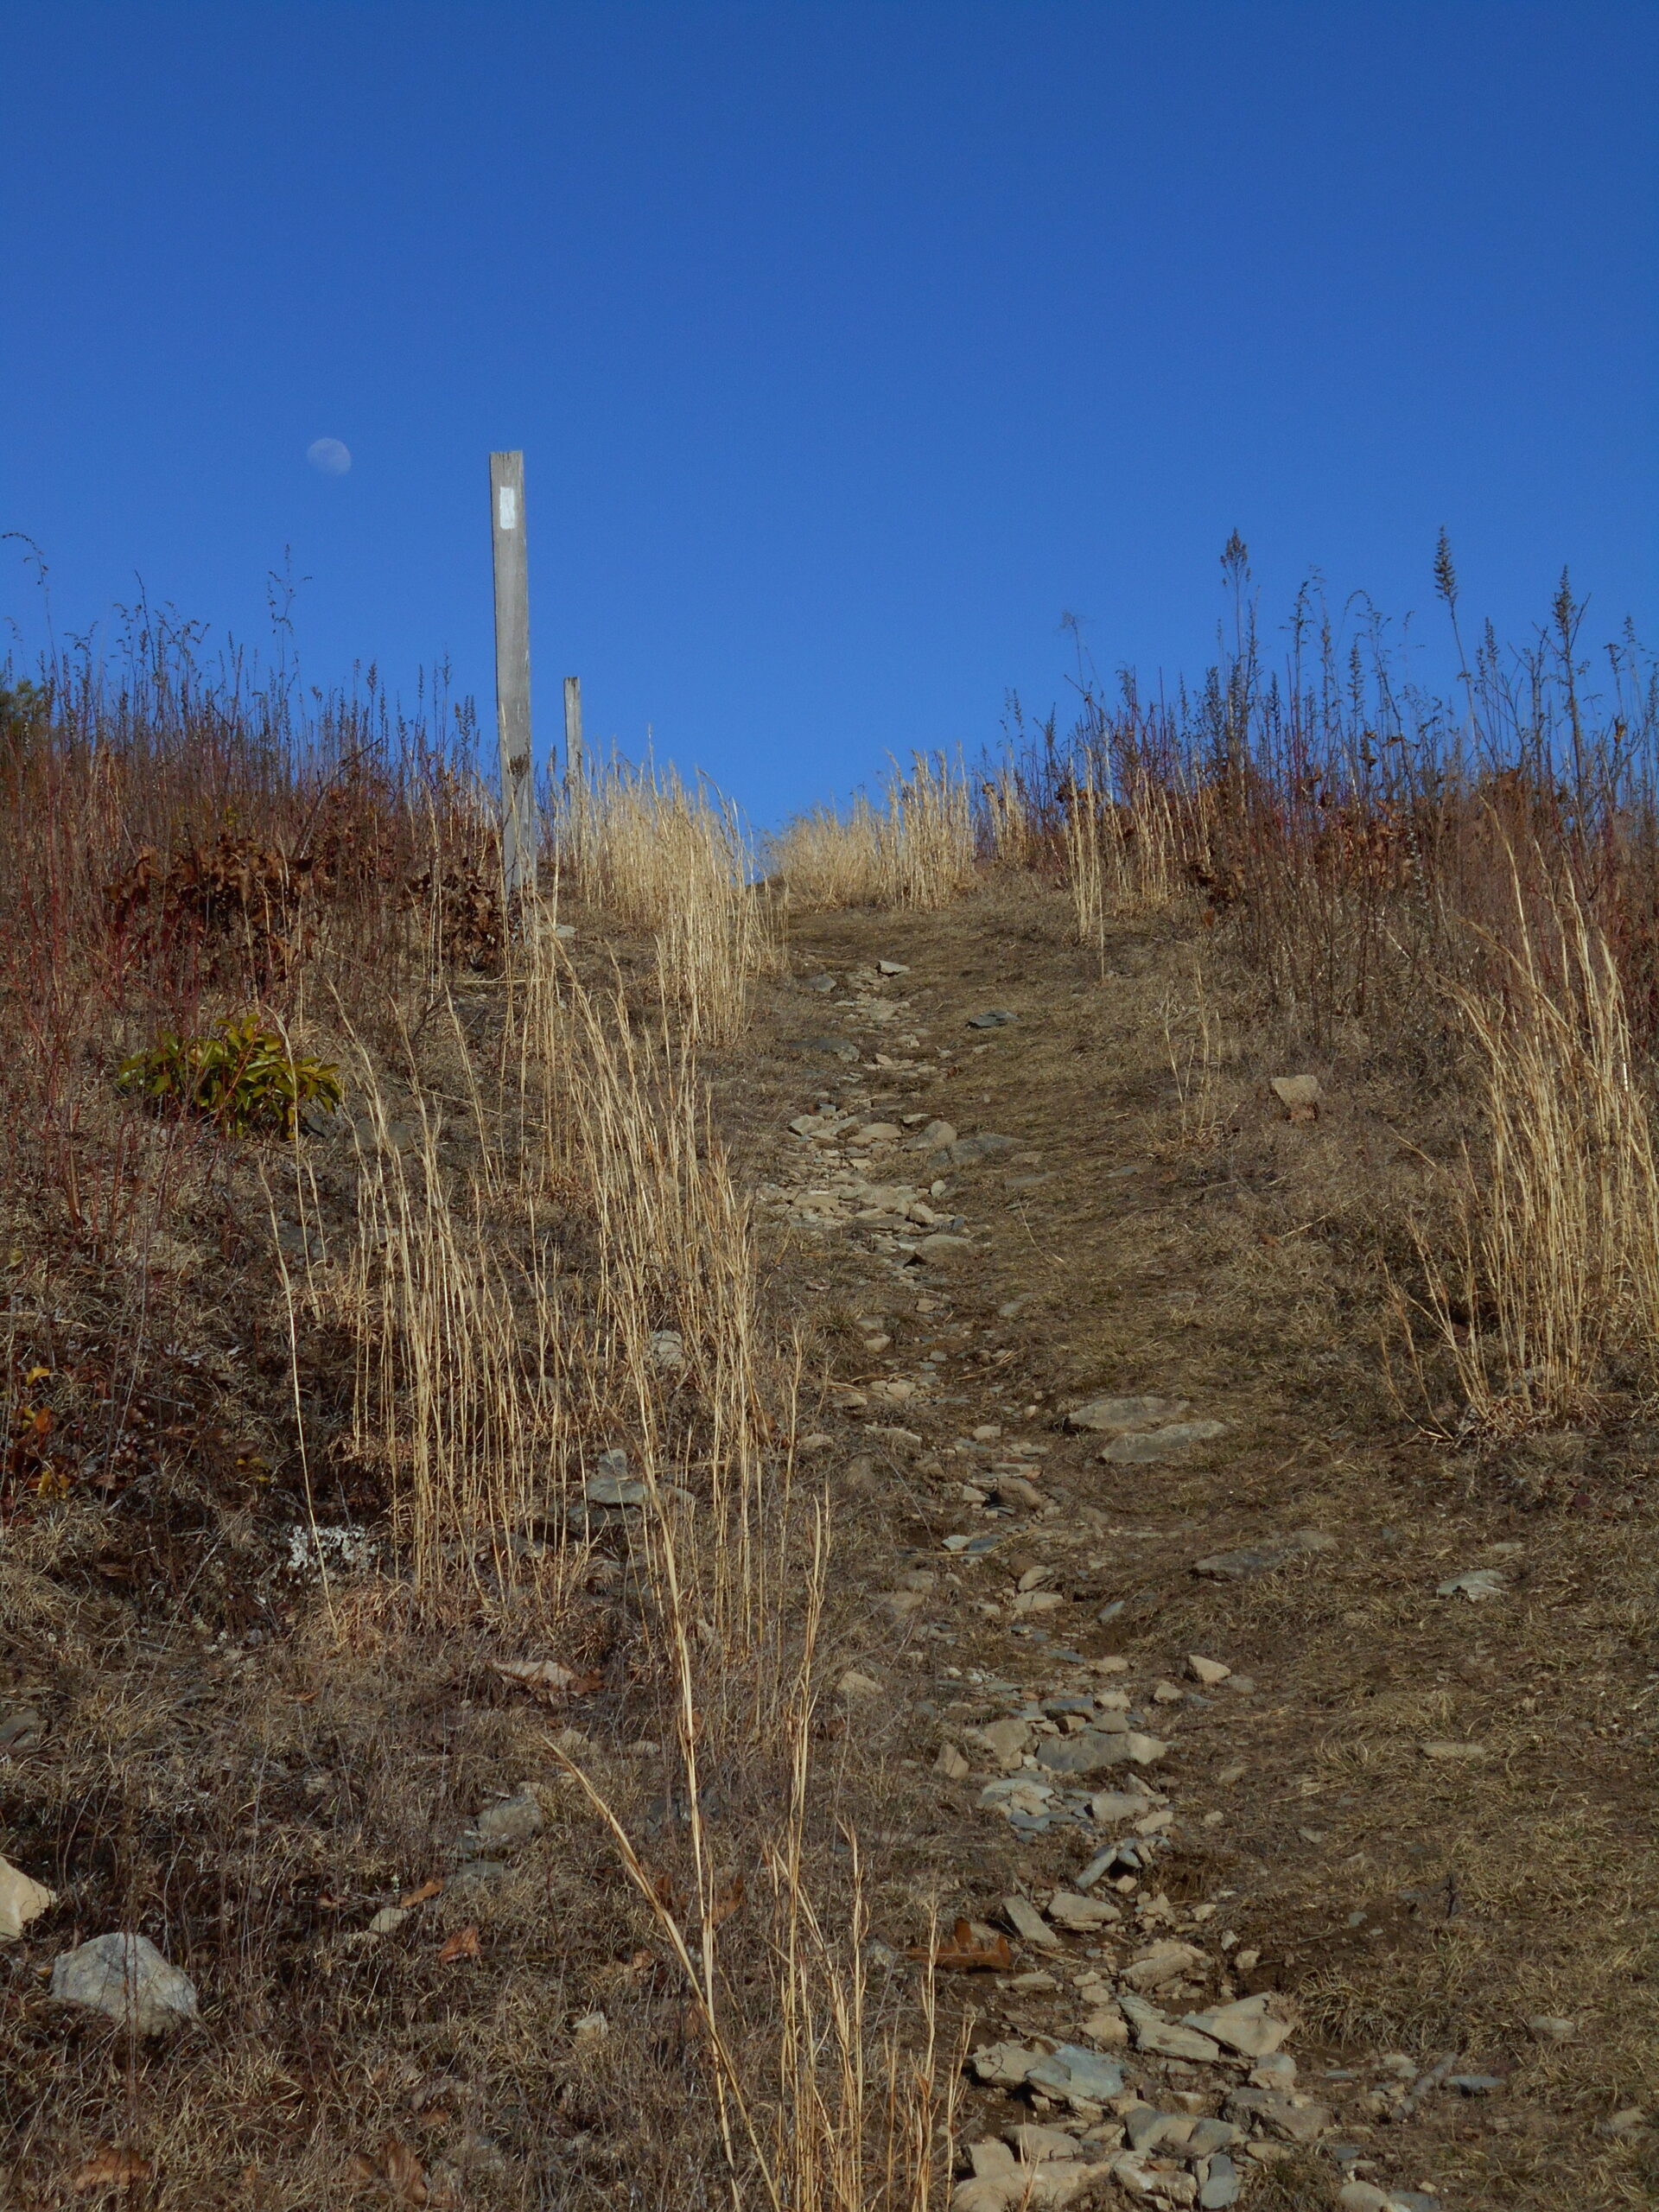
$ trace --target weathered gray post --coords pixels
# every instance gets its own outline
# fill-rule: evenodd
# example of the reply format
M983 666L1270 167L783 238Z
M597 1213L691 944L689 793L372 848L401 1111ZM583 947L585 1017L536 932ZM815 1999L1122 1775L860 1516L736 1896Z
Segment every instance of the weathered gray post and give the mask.
M533 894L536 882L537 829L531 720L527 564L522 452L498 452L490 458L494 595L497 712L501 777L504 890L508 899Z
M566 677L563 681L565 753L564 774L567 789L573 790L580 785L583 769L581 689L580 677Z

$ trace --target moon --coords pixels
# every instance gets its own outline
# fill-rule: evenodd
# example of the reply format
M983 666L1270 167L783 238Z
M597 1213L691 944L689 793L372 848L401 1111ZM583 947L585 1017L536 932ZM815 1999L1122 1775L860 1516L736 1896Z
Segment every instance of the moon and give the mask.
M313 442L307 449L307 459L318 472L327 475L338 476L348 473L352 465L352 454L343 442L334 437L322 437Z

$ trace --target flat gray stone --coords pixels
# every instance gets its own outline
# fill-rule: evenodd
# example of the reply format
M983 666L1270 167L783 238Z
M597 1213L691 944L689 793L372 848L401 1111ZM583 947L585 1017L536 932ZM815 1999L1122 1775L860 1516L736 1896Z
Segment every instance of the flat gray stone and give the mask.
M1040 1912L1027 1899L1011 1895L1003 1901L1003 1913L1014 1930L1024 1942L1036 1948L1052 1949L1062 1948L1062 1938L1045 1920Z
M1232 2091L1224 2108L1224 2116L1243 2127L1255 2119L1272 2134L1294 2144L1309 2144L1330 2130L1334 2121L1329 2108L1310 2099L1300 2098L1287 2091L1245 2086Z
M842 1039L820 1036L784 1041L784 1049L802 1057L814 1058L829 1058L848 1063L855 1062L860 1058L859 1046Z
M1145 1394L1109 1396L1093 1400L1072 1410L1066 1417L1067 1427L1115 1435L1173 1420L1187 1410L1189 1402Z
M928 1259L937 1260L972 1255L976 1249L971 1240L964 1236L945 1233L935 1233L920 1239L916 1249Z
M1233 2161L1224 2152L1216 2152L1210 2158L1201 2183L1198 2202L1205 2212L1219 2212L1238 2202L1242 2185L1237 2169Z
M1475 1603L1505 1593L1508 1586L1505 1576L1497 1567L1468 1571L1441 1581L1437 1586L1437 1594L1442 1597L1461 1596Z
M1016 2088L1024 2083L1033 2068L1040 2063L1046 2056L1042 2050L1009 2041L979 2048L972 2053L969 2062L977 2078L987 2085Z
M967 1018L967 1026L980 1029L991 1029L1017 1022L1018 1015L1007 1008L990 1008Z
M199 2019L198 1996L192 1981L141 1934L116 1932L94 1938L54 1961L50 1993L56 1999L99 2012L130 2032L143 2037L159 2035Z
M986 1133L961 1139L938 1148L938 1156L947 1164L954 1166L969 1166L1013 1149L1016 1147L1018 1140L995 1133Z
M1208 2035L1239 2055L1260 2059L1277 2052L1290 2036L1290 2026L1269 2014L1266 1996L1248 1997L1230 2004L1184 2016L1184 2024Z
M1120 2065L1084 2047L1069 2044L1060 2045L1052 2054L1028 2071L1026 2083L1063 2099L1103 2104L1122 2092L1124 2077Z
M1210 1418L1173 1424L1153 1431L1122 1435L1114 1440L1097 1455L1102 1462L1123 1465L1154 1464L1177 1456L1194 1445L1216 1439L1226 1432L1227 1424Z
M1230 2123L1215 2117L1201 2117L1196 2120L1185 2145L1189 2157L1202 2157L1227 2147L1239 2140L1241 2131Z
M1040 1765L1051 1773L1086 1776L1132 1761L1130 1734L1099 1728L1084 1730L1065 1737L1045 1738L1038 1745L1035 1755Z
M1335 1548L1336 1540L1318 1531L1305 1529L1274 1543L1243 1548L1211 1555L1194 1563L1194 1573L1216 1580L1244 1580L1278 1570L1295 1560Z
M1211 2038L1194 2030L1171 2022L1160 2008L1128 1991L1121 1990L1117 2000L1135 2034L1137 2048L1154 2054L1202 2062L1216 2061L1221 2056L1219 2045Z
M637 1508L644 1505L649 1498L648 1486L642 1481L621 1474L604 1473L591 1477L584 1485L584 1497L588 1503L615 1508Z
M1142 2104L1132 2108L1123 2120L1128 2146L1137 2153L1144 2153L1156 2147L1163 2140L1173 2117L1151 2104Z
M31 1922L52 1907L55 1893L0 1856L0 1942L15 1940Z
M485 1842L499 1845L524 1841L539 1833L544 1821L541 1808L530 1785L524 1785L513 1796L485 1808L474 1822L475 1834Z

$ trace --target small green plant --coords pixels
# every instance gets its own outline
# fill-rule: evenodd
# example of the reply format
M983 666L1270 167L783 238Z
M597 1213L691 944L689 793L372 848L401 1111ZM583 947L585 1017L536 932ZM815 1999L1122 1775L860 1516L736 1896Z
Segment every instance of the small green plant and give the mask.
M314 1104L327 1109L339 1106L344 1093L337 1068L315 1059L294 1057L277 1032L262 1027L255 1014L222 1023L215 1034L183 1038L164 1032L150 1048L128 1058L117 1073L118 1087L157 1105L198 1113L212 1120L226 1134L238 1135L272 1134L292 1137L300 1109Z

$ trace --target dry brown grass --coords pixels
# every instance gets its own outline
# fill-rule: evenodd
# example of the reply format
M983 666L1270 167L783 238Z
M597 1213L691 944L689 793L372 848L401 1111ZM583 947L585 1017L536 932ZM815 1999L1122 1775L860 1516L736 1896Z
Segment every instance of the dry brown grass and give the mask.
M613 763L592 766L561 794L554 836L584 893L623 926L649 930L653 938L659 992L688 1041L730 1042L741 1030L748 982L776 966L778 946L771 907L757 882L749 843L734 808L702 785L690 791L675 771Z
M769 864L786 883L791 901L805 908L843 909L860 906L936 909L963 893L975 877L976 844L971 788L960 766L944 757L917 754L907 775L894 764L877 803L861 794L845 812L823 807L793 821L772 841ZM1006 837L1025 821L1022 809L1012 814L1005 803L997 816Z
M1659 1300L1659 1173L1649 1106L1617 963L1569 884L1535 920L1526 910L1516 870L1514 943L1503 952L1497 986L1483 993L1456 982L1448 988L1474 1051L1484 1131L1478 1154L1466 1150L1451 1181L1457 1261L1450 1270L1439 1257L1444 1243L1419 1230L1428 1313L1454 1365L1465 1401L1464 1424L1498 1435L1598 1417L1609 1389L1609 1359L1621 1354L1635 1366L1627 1376L1650 1389Z

